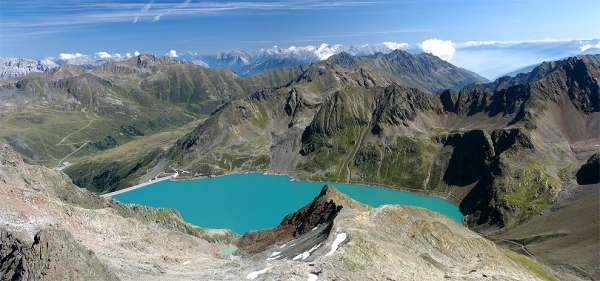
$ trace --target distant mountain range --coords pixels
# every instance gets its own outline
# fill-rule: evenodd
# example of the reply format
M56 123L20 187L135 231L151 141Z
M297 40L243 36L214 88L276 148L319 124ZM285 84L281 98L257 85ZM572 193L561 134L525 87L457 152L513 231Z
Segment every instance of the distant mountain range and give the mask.
M42 72L54 67L58 66L54 61L46 59L47 60L37 60L21 58L7 57L0 57L0 77L18 77L26 75L32 72Z
M388 42L382 44L351 46L322 44L318 46L291 47L287 48L274 47L253 52L234 50L212 55L193 53L186 53L179 55L173 54L171 59L179 61L190 62L196 65L209 68L222 68L229 69L241 76L252 76L269 70L285 68L313 63L326 59L332 55L344 52L357 56L372 55L378 53L389 53L396 49L409 47L405 44ZM25 75L31 72L41 72L54 67L67 64L83 66L87 68L92 68L108 61L123 61L134 56L130 54L124 55L112 55L104 52L100 52L93 56L78 53L72 54L62 54L57 58L47 58L43 60L38 60L23 58L0 57L0 77L17 77Z
M471 41L460 43L453 43L455 48L451 58L445 58L452 64L471 70L488 79L494 79L506 75L512 76L529 71L544 61L556 60L576 55L600 53L600 39L586 40L558 41L547 40L523 42L503 41ZM191 52L178 54L174 51L168 54L175 60L190 62L196 65L209 68L227 68L241 76L250 76L270 70L310 64L324 60L335 54L343 52L356 56L373 55L377 53L387 54L397 49L401 49L413 54L424 52L419 45L410 45L405 43L385 42L380 44L350 45L352 46L322 44L318 46L292 46L287 48L275 47L253 51L234 50L215 54L202 54ZM58 65L72 64L92 68L106 61L120 61L128 59L140 53L114 54L99 52L94 55L87 55L79 53L67 54L61 54L56 58L46 58L42 60L23 58L0 57L0 77L18 77L31 72L40 72Z

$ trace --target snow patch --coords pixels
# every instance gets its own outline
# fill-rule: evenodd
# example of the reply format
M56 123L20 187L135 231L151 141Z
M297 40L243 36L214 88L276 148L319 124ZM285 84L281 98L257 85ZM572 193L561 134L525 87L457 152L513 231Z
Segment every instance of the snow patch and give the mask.
M166 56L168 56L172 58L177 58L178 56L177 51L175 50L170 50L167 54L166 52Z
M430 53L441 58L442 59L448 61L452 59L455 52L456 52L455 45L452 41L448 40L433 39L429 39L421 42L421 47L424 52Z
M321 242L320 244L316 245L307 251L303 252L303 253L296 256L291 260L297 260L299 259L304 260L308 258L311 254L311 253L317 249L321 246Z
M331 250L324 256L329 256L333 254L338 248L340 244L346 240L347 236L347 234L345 233L340 233L336 235L336 237L331 246Z
M318 279L318 275L311 273L309 273L307 281L317 281Z
M269 261L274 260L280 258L280 256L281 252L275 251L277 252L274 252L265 260Z
M258 276L263 274L267 272L271 269L271 267L267 267L267 268L257 271L251 272L246 276L247 279L252 280L256 279Z

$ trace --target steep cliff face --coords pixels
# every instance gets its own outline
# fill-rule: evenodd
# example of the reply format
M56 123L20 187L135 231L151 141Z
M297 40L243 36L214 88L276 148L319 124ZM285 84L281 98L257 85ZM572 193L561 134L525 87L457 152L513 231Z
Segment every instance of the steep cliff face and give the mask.
M325 186L317 197L308 204L299 210L284 217L280 225L275 228L262 231L245 233L238 242L238 247L246 254L254 254L261 252L274 245L286 243L318 229L320 233L314 237L310 248L315 245L324 241L328 236L337 215L344 208L350 208L362 210L368 210L367 206L363 205L340 193L332 186Z

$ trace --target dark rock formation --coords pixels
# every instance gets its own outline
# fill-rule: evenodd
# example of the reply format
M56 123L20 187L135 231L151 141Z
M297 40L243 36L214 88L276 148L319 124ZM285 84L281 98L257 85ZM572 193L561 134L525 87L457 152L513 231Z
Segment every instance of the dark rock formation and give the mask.
M583 185L593 184L600 183L600 153L595 153L581 166L576 175L577 180L578 184Z
M491 137L494 144L494 152L498 155L507 150L513 147L517 148L528 149L534 149L533 144L529 136L525 133L523 129L517 128L508 128L506 129L499 129L493 131Z
M457 133L449 135L445 142L445 146L453 146L453 152L447 169L444 176L444 180L447 184L461 186L472 184L484 176L489 173L487 169L488 164L495 155L493 144L487 132L483 130L473 130L462 133Z
M363 205L358 203L341 193L331 186L326 185L322 189L319 195L312 201L299 210L286 216L278 226L272 229L254 232L248 232L241 237L238 243L238 247L246 253L256 253L264 250L270 246L287 242L304 234L319 226L325 229L323 239L326 239L334 219L343 207L363 209L367 208Z

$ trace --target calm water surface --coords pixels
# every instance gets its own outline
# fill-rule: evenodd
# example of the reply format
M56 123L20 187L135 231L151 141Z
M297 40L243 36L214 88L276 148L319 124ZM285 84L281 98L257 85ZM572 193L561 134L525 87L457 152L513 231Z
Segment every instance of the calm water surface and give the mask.
M309 202L318 194L325 183L321 182L313 182L291 181L288 176L266 175L255 173L249 174L237 174L204 179L186 180L166 180L138 189L113 196L116 200L126 203L135 203L154 207L173 208L178 210L186 221L205 228L228 228L240 234L250 230L258 230L273 227L279 224L285 215L297 210ZM462 224L462 215L456 206L445 200L439 198L407 192L398 191L381 187L356 184L332 183L337 189L358 201L375 207L386 204L410 205L429 209L447 216Z

